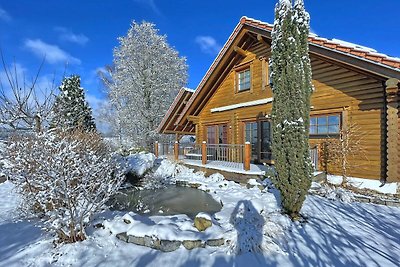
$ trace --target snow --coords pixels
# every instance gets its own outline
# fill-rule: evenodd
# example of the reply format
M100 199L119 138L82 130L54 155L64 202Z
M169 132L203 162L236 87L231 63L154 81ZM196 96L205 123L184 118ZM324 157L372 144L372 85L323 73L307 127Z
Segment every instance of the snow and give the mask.
M367 47L356 44L349 42L333 38L335 39L332 39L333 42L343 46L352 48L356 48L365 52L371 53L371 52L375 53L378 52L374 49Z
M250 170L248 171L244 170L243 163L232 162L214 161L209 161L208 160L207 165L203 165L201 161L202 160L197 160L183 159L183 162L188 165L200 167L206 167L206 168L218 170L223 171L240 174L255 175L265 175L265 170L261 169L259 165L250 164Z
M219 112L231 110L240 108L253 106L265 104L270 103L273 101L273 98L265 98L263 99L236 104L225 106L220 107L211 109L211 111L212 113L217 112Z
M210 247L188 250L182 247L173 252L166 253L121 241L116 238L114 233L126 229L127 224L122 219L131 219L131 225L138 225L142 228L131 229L136 235L142 231L149 233L153 231L168 238L176 238L181 231L188 235L193 228L191 220L184 215L143 217L136 214L102 213L99 218L107 219L104 229L92 229L87 240L73 244L68 244L54 248L52 241L52 237L41 231L36 222L16 219L15 214L19 197L10 182L0 183L0 193L4 199L0 203L0 233L8 233L0 235L0 266L18 266L205 266L384 266L400 266L400 242L400 208L353 202L347 203L316 196L308 196L301 210L307 221L294 223L282 214L279 205L279 194L272 188L267 188L261 191L257 188L248 189L231 181L224 180L219 173L206 178L203 173L163 160L157 170L163 179L184 180L190 183L201 183L201 189L209 191L212 196L223 203L223 209L212 218L218 227L209 232L217 233L217 229L222 230L225 238L232 241L229 245L222 247ZM249 247L254 248L253 244L263 249L258 253L245 251ZM159 228L151 228L152 224L160 224Z
M139 176L141 176L145 174L145 172L153 167L155 159L155 155L151 153L140 152L140 153L133 154L125 157L121 156L120 155L118 161L123 168L125 168L125 172L127 173L132 172Z
M221 227L217 225L213 225L203 232L199 232L193 225L193 221L186 215L162 216L157 216L145 217L131 212L121 217L114 218L112 221L106 221L104 224L106 229L110 230L114 235L120 233L125 232L129 235L132 235L138 237L146 237L144 236L156 237L162 240L184 241L185 240L201 240L205 241L209 239L217 239L223 237L223 232ZM122 220L123 219L130 221L129 225Z
M348 184L354 187L361 189L367 189L376 191L380 193L387 194L394 194L399 193L398 188L400 187L399 183L394 182L392 183L387 183L382 186L382 183L378 180L367 179L361 178L352 177L348 177ZM327 179L329 183L337 185L340 185L342 182L342 176L332 175L327 175Z
M197 213L196 218L201 218L205 219L209 221L212 221L212 219L210 215L206 213L202 212L198 214Z

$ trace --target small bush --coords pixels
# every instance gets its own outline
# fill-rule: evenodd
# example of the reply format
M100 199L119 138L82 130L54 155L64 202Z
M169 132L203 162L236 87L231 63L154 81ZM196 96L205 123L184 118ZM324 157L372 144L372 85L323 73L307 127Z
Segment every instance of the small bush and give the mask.
M74 242L86 239L85 227L89 224L93 214L103 209L106 202L119 188L124 178L123 173L111 158L108 147L104 144L100 136L95 133L89 133L77 130L67 133L48 133L26 136L15 136L11 138L7 150L11 165L8 171L10 176L19 189L23 199L23 209L29 214L37 216L43 220L46 228L56 232L61 242Z

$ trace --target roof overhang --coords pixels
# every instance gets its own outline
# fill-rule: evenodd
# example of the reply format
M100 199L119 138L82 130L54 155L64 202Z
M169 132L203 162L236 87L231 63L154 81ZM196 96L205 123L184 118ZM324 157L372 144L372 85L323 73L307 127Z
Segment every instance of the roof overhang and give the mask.
M168 134L173 134L177 133L186 134L194 134L194 126L189 124L184 127L180 127L176 122L176 120L188 102L193 93L193 90L186 88L181 88L167 112L163 118L157 129L157 133Z
M188 116L196 116L214 92L220 83L230 71L236 61L243 57L240 53L235 52L235 47L246 48L246 43L243 38L255 35L257 37L251 39L267 44L272 42L271 33L274 25L245 17L242 17L225 44L208 70L193 94L174 122L178 125L186 125L188 122ZM384 81L390 78L395 78L400 80L400 59L376 53L374 50L344 42L339 42L318 37L314 35L309 35L309 47L310 55L345 67L368 75L380 80Z

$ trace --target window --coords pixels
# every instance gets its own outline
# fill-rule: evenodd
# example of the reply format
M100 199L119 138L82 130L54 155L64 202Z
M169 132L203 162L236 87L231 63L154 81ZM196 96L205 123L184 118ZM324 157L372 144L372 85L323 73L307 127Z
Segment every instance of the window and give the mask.
M221 124L219 125L207 126L207 143L210 144L227 144L228 142L228 125L226 124Z
M244 129L244 133L245 141L251 143L252 151L252 159L257 162L268 160L272 160L271 146L272 138L272 132L271 125L270 121L259 121L257 122L249 122L245 123Z
M335 135L339 134L340 128L340 116L339 114L335 114L333 115L312 116L310 119L310 135Z
M208 126L207 129L207 143L210 144L216 144L216 127L214 126Z
M251 81L250 68L247 68L238 72L237 73L238 91L239 92L243 91L250 90L251 86Z
M252 156L256 158L257 156L258 138L258 133L257 122L247 122L249 123L245 123L245 140L246 142L250 142L252 150Z

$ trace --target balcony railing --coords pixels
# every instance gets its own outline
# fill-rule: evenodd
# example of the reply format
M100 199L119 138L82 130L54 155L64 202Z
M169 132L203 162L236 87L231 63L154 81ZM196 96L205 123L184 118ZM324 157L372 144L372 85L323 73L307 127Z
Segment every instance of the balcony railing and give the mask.
M243 168L246 170L250 170L251 148L250 142L244 145L240 144L208 144L204 142L202 144L186 143L161 143L155 142L154 152L157 157L161 156L172 157L176 160L183 159L197 160L201 161L204 165L208 162L220 162L243 163ZM316 146L310 149L310 154L311 162L315 170L318 170L318 147Z

